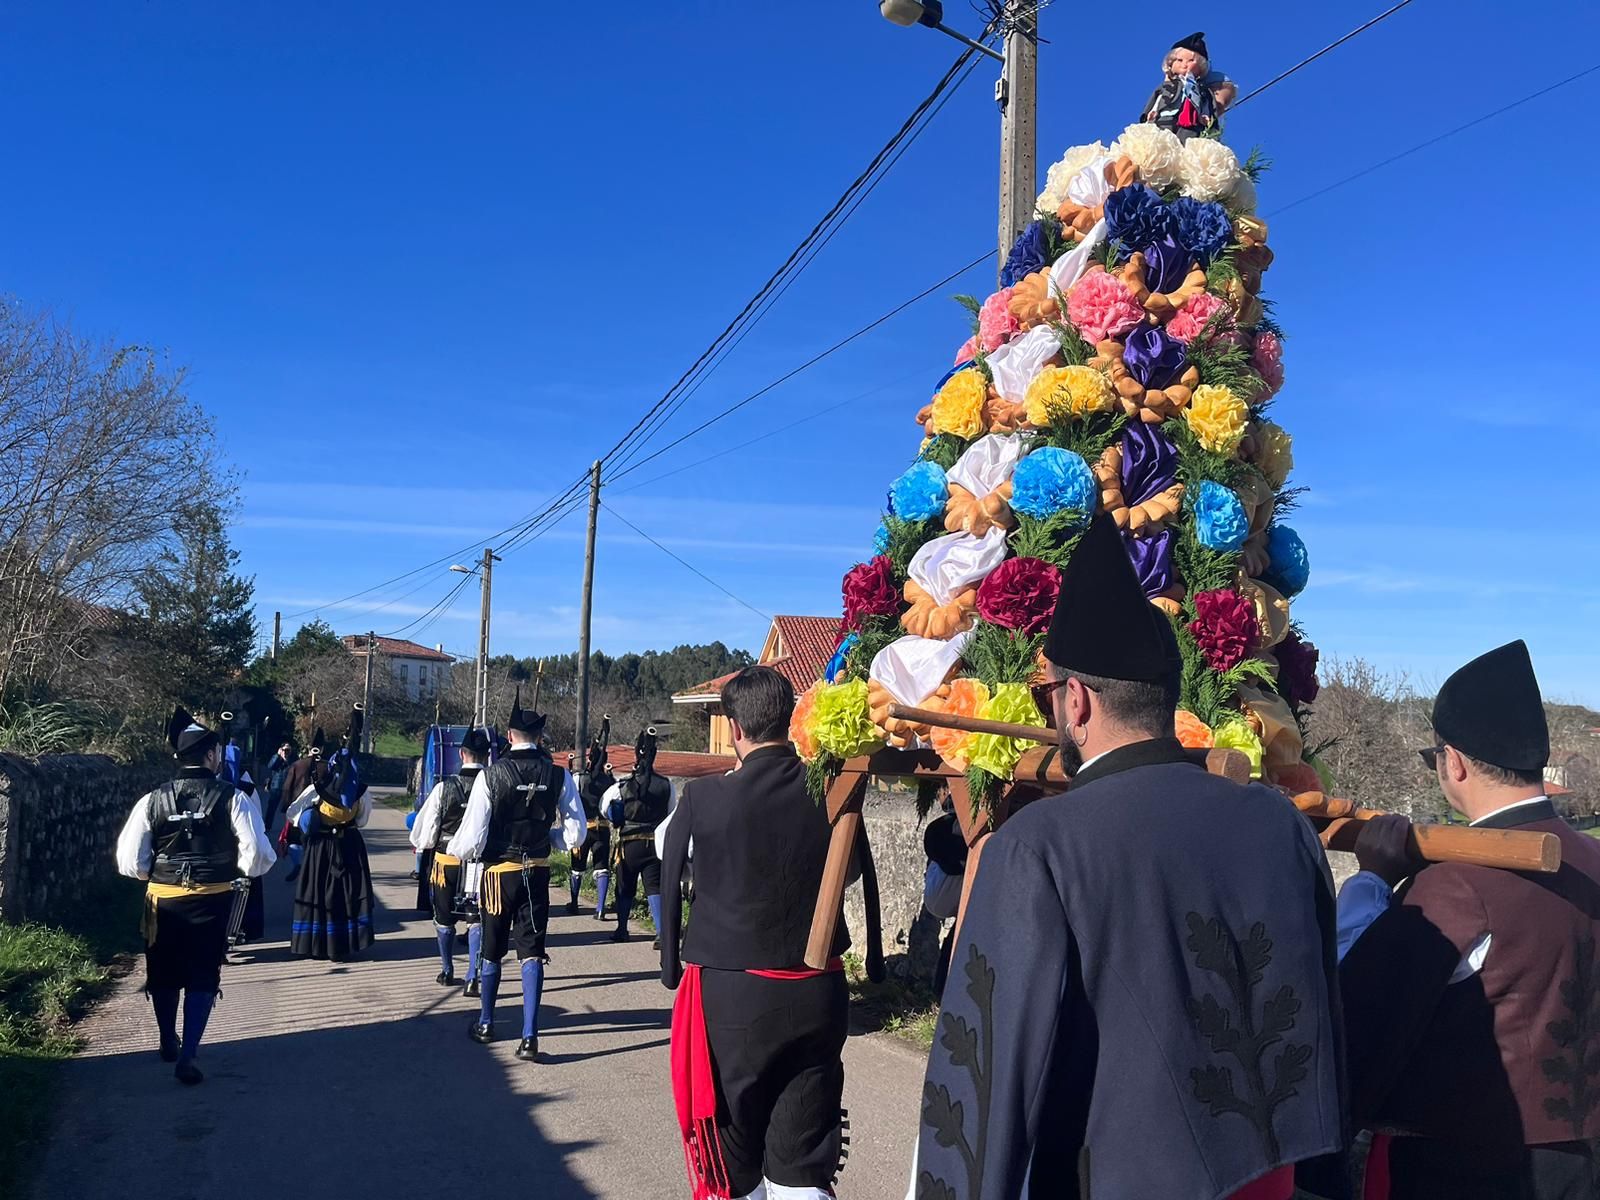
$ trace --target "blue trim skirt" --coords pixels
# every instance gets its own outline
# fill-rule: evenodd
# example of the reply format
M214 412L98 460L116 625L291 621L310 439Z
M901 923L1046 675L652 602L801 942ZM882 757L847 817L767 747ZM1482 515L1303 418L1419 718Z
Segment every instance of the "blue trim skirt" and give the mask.
M308 836L293 908L290 949L296 956L342 961L359 956L374 940L373 919L374 901L367 851L359 830L347 826L338 832L321 829Z

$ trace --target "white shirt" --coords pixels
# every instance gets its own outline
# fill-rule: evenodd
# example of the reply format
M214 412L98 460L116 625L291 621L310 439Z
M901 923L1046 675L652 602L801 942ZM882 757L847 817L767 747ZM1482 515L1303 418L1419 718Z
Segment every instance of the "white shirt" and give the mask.
M486 780L488 773L487 768L474 779L462 823L446 848L448 854L466 860L475 859L481 854L488 837L491 807ZM572 850L582 846L587 836L587 820L572 773L559 767L563 780L562 792L558 804L560 826L552 830L552 846L557 849ZM533 749L532 743L512 743L511 750Z
M291 825L298 825L306 810L317 805L322 800L314 785L308 785L293 802L286 813L286 822ZM363 790L357 802L356 813L353 823L357 828L366 827L373 809L369 791Z
M418 812L409 835L410 845L418 852L434 848L439 831L442 813L443 780L434 785ZM473 779L482 774L481 768L473 768Z
M238 843L237 870L242 877L257 877L267 873L276 861L276 855L266 835L259 809L253 799L236 789L230 799L230 823ZM119 834L115 849L115 859L120 875L147 881L153 858L153 841L149 815L152 793L147 793L136 804Z

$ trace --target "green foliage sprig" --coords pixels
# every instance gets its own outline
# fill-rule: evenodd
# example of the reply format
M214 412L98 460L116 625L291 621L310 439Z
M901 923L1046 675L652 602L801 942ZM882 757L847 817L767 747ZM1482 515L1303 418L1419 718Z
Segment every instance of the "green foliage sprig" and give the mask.
M883 520L887 535L887 544L885 552L891 561L897 582L902 587L906 579L910 561L921 547L944 532L942 524L936 517L921 521L908 521L887 513Z
M1266 154L1261 146L1257 145L1252 148L1241 166L1241 171L1255 183L1259 183L1262 176L1273 167L1273 160Z
M979 619L962 654L971 674L992 690L1003 683L1029 683L1037 670L1037 656L1044 639L1043 633L1031 635L1002 627Z
M942 433L931 437L923 447L919 458L936 464L946 471L951 469L968 447L969 442L951 433Z
M1184 624L1177 627L1176 632L1183 664L1179 699L1182 706L1213 728L1241 716L1238 697L1240 685L1253 680L1272 684L1271 668L1261 659L1247 657L1224 673L1210 668L1196 640Z
M1220 294L1232 280L1239 277L1236 261L1236 254L1239 248L1239 243L1235 241L1230 243L1223 251L1213 258L1206 272L1206 286L1208 291Z
M897 617L877 614L863 617L858 640L846 654L844 669L850 679L867 679L870 666L877 654L905 634Z
M1041 519L1017 513L1017 526L1009 536L1013 550L1020 557L1034 557L1050 563L1060 569L1064 569L1075 551L1086 528L1086 515L1073 510L1063 510L1047 518Z
M1265 389L1261 376L1253 368L1249 351L1226 335L1230 314L1225 310L1217 312L1190 342L1187 351L1187 361L1197 369L1203 384L1225 387L1247 402Z
M980 317L982 302L972 295L966 294L957 294L952 298L968 311L972 336L978 336L980 331Z
M971 812L974 817L985 808L999 788L1002 780L979 766L969 766L966 776L971 802Z
M1184 581L1187 591L1182 608L1184 623L1196 620L1198 616L1194 598L1198 593L1233 588L1237 579L1242 556L1239 552L1216 551L1202 546L1195 535L1193 522L1183 522L1177 528L1172 543L1174 565Z
M1071 323L1063 320L1049 322L1061 346L1061 352L1065 365L1074 366L1086 365L1095 353L1095 348L1088 343ZM1057 290L1056 299L1062 312L1066 313L1066 300Z
M820 753L816 758L806 763L806 785L808 793L814 802L819 805L825 802L828 790L842 765L842 761L825 753Z
M1092 468L1112 443L1120 439L1128 420L1127 414L1119 413L1096 413L1083 418L1070 418L1052 423L1044 437L1044 443L1079 454Z

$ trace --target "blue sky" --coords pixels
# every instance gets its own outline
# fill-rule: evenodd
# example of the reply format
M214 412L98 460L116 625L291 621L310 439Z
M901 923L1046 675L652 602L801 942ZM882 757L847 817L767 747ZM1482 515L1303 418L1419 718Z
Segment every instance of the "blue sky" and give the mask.
M536 509L633 423L715 335L932 85L960 48L930 30L891 27L869 1L620 3L604 6L610 27L578 28L582 5L79 3L10 5L0 17L0 93L8 119L8 174L0 196L0 287L95 334L164 348L216 421L243 500L234 535L265 619L320 605L458 549ZM1568 87L1273 220L1273 211L1346 175L1600 60L1600 9L1580 3L1422 0L1237 111L1228 140L1275 159L1260 191L1278 259L1266 282L1287 332L1288 383L1274 415L1296 436L1297 481L1313 489L1295 523L1312 550L1313 580L1296 613L1326 654L1363 655L1430 685L1468 656L1515 636L1528 637L1548 695L1600 704L1600 540L1595 533L1596 376L1587 285L1600 263L1589 229L1600 175L1588 146L1593 79ZM607 497L619 512L762 612L837 612L839 575L868 547L885 486L916 450L912 415L966 333L962 311L936 296L631 476ZM687 404L661 442L774 378L976 256L993 241L998 125L985 64L775 309ZM1065 5L1042 16L1040 170L1069 145L1115 134L1139 109L1165 45L1203 23L1216 62L1249 89L1385 7L1372 1L1262 10L1258 3L1151 4L1105 28ZM766 624L603 513L596 581L596 646L614 652L713 638L757 648ZM575 647L583 530L574 517L497 568L494 650L529 654ZM322 614L341 631L396 631L441 598L454 578L440 571ZM470 651L478 608L472 588L419 638ZM706 465L654 478L769 430L780 435ZM944 290L992 291L990 266Z

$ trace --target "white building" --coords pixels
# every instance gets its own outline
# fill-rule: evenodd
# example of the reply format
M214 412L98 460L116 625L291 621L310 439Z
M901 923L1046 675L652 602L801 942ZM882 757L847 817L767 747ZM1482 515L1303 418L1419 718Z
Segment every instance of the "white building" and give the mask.
M411 701L418 702L436 699L448 686L450 669L455 659L442 650L442 644L431 648L407 640L379 636L375 640L380 666L386 662L391 673ZM353 656L364 659L367 652L367 635L345 635L341 640Z

